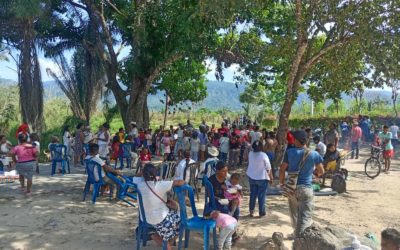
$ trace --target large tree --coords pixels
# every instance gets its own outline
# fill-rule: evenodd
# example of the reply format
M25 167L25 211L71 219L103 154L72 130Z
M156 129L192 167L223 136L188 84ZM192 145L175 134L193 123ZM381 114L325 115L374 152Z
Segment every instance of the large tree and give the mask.
M289 118L293 104L302 88L302 84L306 83L307 76L318 63L330 54L356 44L365 43L375 38L369 36L369 29L378 25L380 21L379 14L386 12L382 7L385 1L351 1L335 0L313 1L298 0L292 1L276 1L268 0L265 7L253 13L253 26L239 40L239 44L244 50L243 54L247 59L243 65L246 74L257 81L261 78L267 84L272 84L284 82L285 98L279 116L278 137L279 146L277 150L277 164L282 160Z
M18 51L17 57L15 58L17 66L21 113L22 119L30 124L33 131L40 132L44 126L43 113L43 87L41 78L38 54L38 49L39 41L36 28L39 18L44 18L49 9L49 1L29 0L17 0L13 1L3 1L0 10L0 39L6 42L9 46Z

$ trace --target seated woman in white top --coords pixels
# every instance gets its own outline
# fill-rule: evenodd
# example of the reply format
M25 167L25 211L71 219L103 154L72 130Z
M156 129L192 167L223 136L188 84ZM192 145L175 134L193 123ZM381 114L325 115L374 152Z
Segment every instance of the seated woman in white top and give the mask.
M163 240L168 241L167 249L172 249L172 245L179 233L180 221L181 223L180 217L177 211L171 210L166 206L167 198L167 193L171 190L173 186L181 186L184 184L184 180L164 181L157 181L156 177L158 170L153 164L146 164L143 169L142 173L137 176L143 175L143 177L133 177L133 183L137 184L137 186L142 195L142 199L144 210L146 214L147 223L153 225L158 235L152 235L152 239L161 246L163 241Z

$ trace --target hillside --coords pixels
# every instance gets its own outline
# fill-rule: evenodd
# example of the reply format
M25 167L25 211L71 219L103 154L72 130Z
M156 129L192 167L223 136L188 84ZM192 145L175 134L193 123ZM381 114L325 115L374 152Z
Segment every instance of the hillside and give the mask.
M242 105L239 100L239 95L245 90L245 85L237 85L227 82L210 81L206 83L208 95L203 101L196 106L199 108L206 108L212 110L227 108L233 111L237 111L241 110ZM391 103L391 92L384 90L366 90L365 94L365 98L367 101L379 99ZM47 81L43 83L45 92L45 100L47 100L56 97L65 97L54 81ZM165 99L162 93L158 93L155 95L149 95L148 100L148 104L149 108L156 111L164 109L164 104L159 101ZM16 85L16 82L12 80L0 78L0 86ZM306 93L301 93L297 99L297 103L300 104L304 101L309 102L310 100ZM343 99L346 103L353 99L351 96L343 95Z

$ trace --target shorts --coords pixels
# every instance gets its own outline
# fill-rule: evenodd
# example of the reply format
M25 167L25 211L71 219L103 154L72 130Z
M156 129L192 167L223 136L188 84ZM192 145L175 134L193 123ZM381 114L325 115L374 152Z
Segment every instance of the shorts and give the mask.
M384 158L392 158L394 155L394 150L392 149L390 150L384 150L383 154Z
M200 145L200 151L205 152L206 150L206 145Z
M36 160L32 161L19 163L16 164L16 170L17 170L19 175L24 177L25 178L29 180L32 180L33 174L33 168L36 167L37 163Z
M155 228L157 233L163 240L168 241L178 236L180 227L181 220L177 211L173 210L170 210L166 217L165 217L163 221L153 226Z

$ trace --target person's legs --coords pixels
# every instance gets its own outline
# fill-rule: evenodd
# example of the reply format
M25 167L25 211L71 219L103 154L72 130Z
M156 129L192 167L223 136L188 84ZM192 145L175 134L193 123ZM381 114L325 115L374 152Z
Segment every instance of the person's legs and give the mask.
M356 148L356 142L352 142L351 145L351 151L352 149L351 154L351 158L354 159L354 156Z
M232 242L232 237L236 230L237 224L238 223L234 223L234 224L229 225L224 228L227 232L226 237L223 244L221 249L227 250L231 250Z
M33 185L32 179L27 179L27 188L26 192L29 194L31 191L32 183Z
M266 180L261 180L257 182L259 182L258 189L258 196L259 214L261 216L265 216L266 214L265 201L266 203L266 194L268 186L268 181Z
M289 212L291 220L292 227L294 231L294 235L296 235L296 230L298 218L298 210L299 204L297 199L295 196L288 198L289 208Z
M229 151L229 156L228 165L231 167L233 167L233 158L234 154L233 151L235 150L231 149Z
M296 229L296 236L299 237L304 231L304 230L312 225L312 217L314 206L314 198L313 189L308 187L298 187L296 191L296 195L299 203L298 212L298 219Z
M237 208L239 203L238 199L234 199L230 201L230 210L229 214L232 215L234 214Z
M222 250L226 241L228 236L233 234L232 229L230 226L231 225L228 225L220 230L217 241L218 246L218 250Z
M358 141L356 142L355 143L356 157L357 160L359 157L359 141Z
M258 187L256 181L250 178L247 179L249 179L250 191L250 195L249 208L250 216L253 216L254 210L255 208L256 198L258 195Z
M24 191L25 188L25 184L24 177L23 175L19 175L19 179L21 187Z

